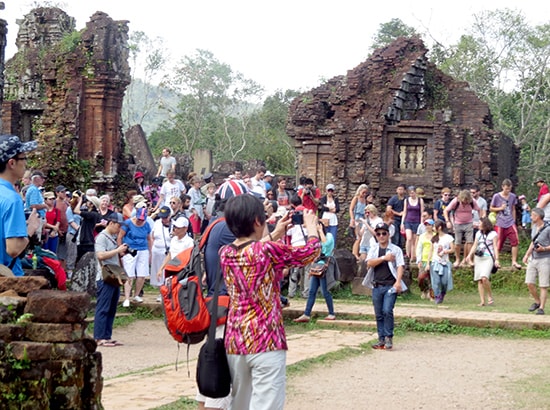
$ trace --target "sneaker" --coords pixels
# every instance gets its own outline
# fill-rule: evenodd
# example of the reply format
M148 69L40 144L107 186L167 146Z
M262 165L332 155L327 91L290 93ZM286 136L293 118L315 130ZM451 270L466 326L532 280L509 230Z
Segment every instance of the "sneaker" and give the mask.
M143 302L143 298L139 296L135 296L137 297L134 297L134 301L138 303L142 303Z
M535 314L538 315L544 315L545 313L543 309L539 308L537 309Z
M294 322L299 323L306 323L310 321L310 317L304 314L299 317L295 319L294 318Z
M385 349L387 350L391 350L393 347L393 341L392 337L386 337L385 340Z
M528 311L532 312L538 309L539 309L540 305L541 304L535 303L533 303L528 309Z
M374 349L378 350L382 350L386 348L386 345L384 341L379 340L377 343L372 345L371 347Z
M122 305L122 306L126 308L129 307L130 307L130 301L129 299L125 299Z
M324 320L328 320L332 321L336 319L335 315L331 314L333 315L330 314L324 318Z
M162 302L162 296L160 295L158 295L156 299L156 302Z

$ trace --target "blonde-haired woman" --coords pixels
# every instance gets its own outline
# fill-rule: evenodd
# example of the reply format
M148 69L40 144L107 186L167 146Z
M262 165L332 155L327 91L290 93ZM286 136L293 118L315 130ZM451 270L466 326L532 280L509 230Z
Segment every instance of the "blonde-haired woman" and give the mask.
M367 204L367 198L369 189L366 184L361 184L357 189L355 194L351 201L349 211L350 218L350 222L349 226L355 230L355 240L353 245L352 252L359 261L359 246L361 239L360 233L361 225L360 219L364 218L365 214L365 208Z

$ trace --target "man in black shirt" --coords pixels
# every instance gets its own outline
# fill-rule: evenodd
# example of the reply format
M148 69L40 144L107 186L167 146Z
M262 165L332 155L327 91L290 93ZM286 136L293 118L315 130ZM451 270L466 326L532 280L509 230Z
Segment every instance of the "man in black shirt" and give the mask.
M401 248L391 243L389 235L389 226L384 223L379 223L375 228L377 243L369 249L366 263L369 270L368 271L363 284L372 288L372 297L377 325L378 338L378 342L372 346L375 349L384 349L388 350L392 349L393 345L394 315L393 311L396 300L397 294L408 289L402 280L404 269L404 260Z

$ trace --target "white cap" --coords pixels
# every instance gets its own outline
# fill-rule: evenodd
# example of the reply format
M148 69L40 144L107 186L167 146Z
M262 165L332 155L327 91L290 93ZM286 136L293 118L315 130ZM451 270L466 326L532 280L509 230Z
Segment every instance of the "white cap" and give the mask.
M179 217L174 221L173 222L173 227L178 228L188 227L189 226L189 222L187 218L185 217Z
M326 187L327 192L329 190L335 190L335 185L333 184L328 184Z

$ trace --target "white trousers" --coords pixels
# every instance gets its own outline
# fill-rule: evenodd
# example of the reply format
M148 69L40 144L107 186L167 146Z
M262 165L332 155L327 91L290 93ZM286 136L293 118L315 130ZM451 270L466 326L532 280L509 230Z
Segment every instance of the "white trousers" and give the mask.
M232 393L233 399L231 408L235 410L279 410L284 408L285 400L286 376L286 351L281 350L245 355L228 354L227 356L232 378Z

